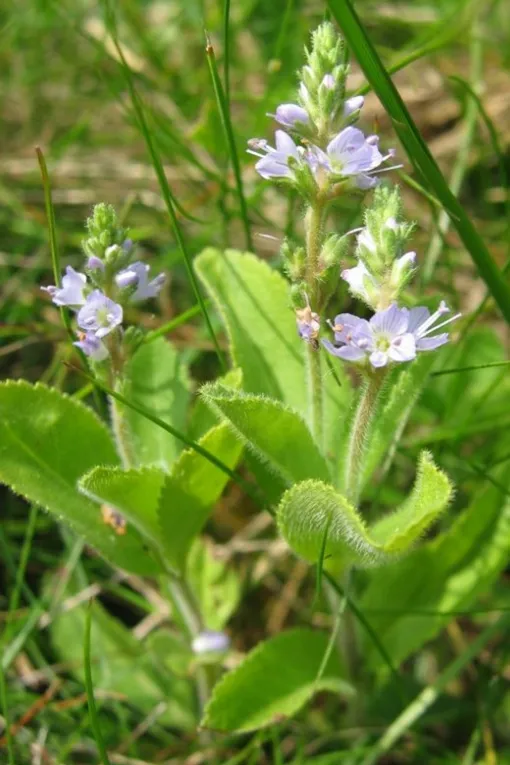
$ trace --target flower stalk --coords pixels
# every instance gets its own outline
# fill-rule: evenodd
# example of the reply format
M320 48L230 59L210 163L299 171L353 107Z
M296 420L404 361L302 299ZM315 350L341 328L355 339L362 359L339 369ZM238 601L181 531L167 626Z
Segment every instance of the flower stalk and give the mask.
M320 306L319 260L323 242L323 235L325 208L325 202L318 196L316 201L310 206L305 219L306 237L306 283L308 298L312 306ZM306 374L308 393L309 423L314 437L319 447L322 448L323 442L323 388L321 370L321 360L319 350L316 344L308 342L306 346Z
M367 374L351 426L344 468L344 484L347 497L354 506L358 505L361 488L366 447L375 415L377 411L379 398L386 377L385 370L376 370Z

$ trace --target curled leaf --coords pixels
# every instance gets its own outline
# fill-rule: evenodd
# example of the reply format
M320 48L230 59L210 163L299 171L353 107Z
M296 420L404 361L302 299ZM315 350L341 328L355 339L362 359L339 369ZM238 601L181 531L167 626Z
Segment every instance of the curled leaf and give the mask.
M371 526L366 525L357 510L331 486L319 481L305 481L297 484L286 492L278 508L277 515L279 529L291 548L299 555L312 563L320 559L323 549L326 568L350 563L363 567L380 565L409 551L421 536L447 506L452 494L452 487L446 475L435 466L431 457L426 451L420 457L417 477L410 495L395 511Z

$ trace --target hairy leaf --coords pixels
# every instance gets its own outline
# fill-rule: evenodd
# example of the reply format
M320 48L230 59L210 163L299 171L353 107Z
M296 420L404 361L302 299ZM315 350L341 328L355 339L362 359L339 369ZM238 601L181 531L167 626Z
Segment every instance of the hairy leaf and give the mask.
M215 687L211 698L207 706L202 724L215 730L244 732L270 725L295 714L317 691L328 690L339 693L352 693L351 689L342 679L342 672L336 653L332 654L321 677L316 679L328 645L328 634L307 629L297 628L280 634L260 644L250 652L240 665L225 675Z
M93 499L110 505L117 509L145 535L158 545L161 543L161 531L157 512L160 493L166 476L163 471L155 467L126 470L116 467L105 467L99 466L83 476L79 483L79 487L82 492Z
M139 574L155 574L159 569L148 553L139 532L129 525L125 534L119 535L103 521L100 507L79 493L77 484L80 477L98 465L117 465L118 458L109 432L92 411L80 403L42 385L33 386L25 381L0 383L0 480L29 501L41 506L71 527L112 564Z
M308 427L299 415L278 401L261 396L256 396L235 391L216 384L208 384L201 389L201 394L206 402L230 423L236 434L259 459L280 475L289 483L313 477L328 480L329 472L327 465L314 442Z
M126 366L125 381L122 392L127 399L145 408L152 414L180 430L185 430L189 392L189 384L186 368L181 356L165 338L159 338L154 341L140 346ZM167 470L180 452L182 445L180 441L157 425L129 407L122 407L123 417L127 424L128 433L136 458L137 465L157 465Z
M435 466L431 456L428 452L422 452L419 459L417 477L411 493L398 509L371 525L370 532L373 539L383 545L387 553L396 553L407 550L424 532L446 508L451 498L453 489L449 480L445 474Z
M330 486L318 481L305 481L291 488L284 496L277 511L278 525L283 536L294 551L310 562L318 561L326 538L324 559L327 566L335 566L350 562L364 567L382 564L393 557L407 552L446 507L451 497L452 488L445 474L438 470L427 453L422 453L420 460L416 482L410 495L396 511L368 528L356 509Z
M223 252L210 248L201 253L196 262L197 273L213 299L226 327L233 361L243 372L244 389L251 393L262 394L283 402L305 417L308 411L304 362L305 344L297 335L295 318L289 297L289 286L283 277L254 255L230 250ZM351 397L351 386L342 366L338 363L336 370L341 387L325 367L323 372L325 397L324 406L325 452L334 459Z

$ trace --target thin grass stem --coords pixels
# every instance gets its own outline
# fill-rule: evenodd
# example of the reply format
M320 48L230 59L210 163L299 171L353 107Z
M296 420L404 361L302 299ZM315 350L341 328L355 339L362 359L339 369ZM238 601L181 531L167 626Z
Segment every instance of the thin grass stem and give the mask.
M223 127L230 160L233 168L237 193L247 249L253 251L253 243L247 205L245 197L241 169L230 114L229 103L225 95L224 89L219 75L213 47L206 33L206 53L214 91L221 120Z

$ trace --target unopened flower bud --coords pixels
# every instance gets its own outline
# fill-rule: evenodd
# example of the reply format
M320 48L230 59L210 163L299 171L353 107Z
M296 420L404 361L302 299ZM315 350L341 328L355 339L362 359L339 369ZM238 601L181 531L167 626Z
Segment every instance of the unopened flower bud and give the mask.
M329 90L334 90L335 86L335 79L331 73L327 73L323 78L322 82L322 86L328 89Z
M398 292L404 287L412 275L415 269L416 253L412 250L394 261L391 272L390 281L390 285L396 290L395 299L398 295Z
M346 119L356 112L360 111L363 106L364 102L364 96L355 96L357 97L352 97L346 100L344 104L343 115L344 119Z
M103 271L105 268L105 263L98 257L93 255L88 258L86 266L91 271L95 270L99 270Z
M296 320L298 333L301 338L314 347L318 347L318 340L317 340L320 330L320 318L318 314L312 311L308 304L304 309L296 309Z

